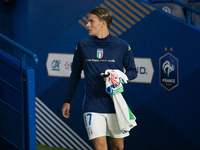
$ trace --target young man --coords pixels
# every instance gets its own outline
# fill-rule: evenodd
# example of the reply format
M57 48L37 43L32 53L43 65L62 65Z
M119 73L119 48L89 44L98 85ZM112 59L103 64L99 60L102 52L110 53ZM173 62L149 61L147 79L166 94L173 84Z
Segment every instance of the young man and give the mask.
M65 101L62 108L62 113L65 118L69 118L70 102L72 98L80 79L81 75L81 71L84 70L85 79L86 83L85 88L85 94L83 102L84 106L83 111L85 119L85 125L88 133L89 140L91 140L95 150L107 150L106 136L109 136L110 145L112 150L123 150L124 146L124 137L128 136L129 132L120 131L117 121L114 107L113 102L109 94L105 93L105 80L99 75L109 69L117 69L123 72L124 68L127 69L125 73L129 80L131 80L137 77L136 69L130 46L124 41L115 36L109 35L109 28L112 22L112 15L109 9L103 8L94 8L89 14L87 26L89 33L90 37L86 39L81 40L77 45L74 55L72 66L72 70L69 81L67 91L65 97Z

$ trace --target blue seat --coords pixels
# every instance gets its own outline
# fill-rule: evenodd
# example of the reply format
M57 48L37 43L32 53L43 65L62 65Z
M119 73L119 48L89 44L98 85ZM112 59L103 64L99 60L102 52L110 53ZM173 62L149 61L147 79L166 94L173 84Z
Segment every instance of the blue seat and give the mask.
M174 16L175 16L180 19L184 21L186 21L186 18L183 7L179 5L174 3L170 0L149 0L149 4L150 3L166 12L173 15ZM182 2L187 3L188 0L179 0Z
M200 15L196 14L197 13L192 12L191 23L192 24L197 27L200 28ZM189 6L190 5L195 8L199 10L200 10L200 0L192 0L189 2Z

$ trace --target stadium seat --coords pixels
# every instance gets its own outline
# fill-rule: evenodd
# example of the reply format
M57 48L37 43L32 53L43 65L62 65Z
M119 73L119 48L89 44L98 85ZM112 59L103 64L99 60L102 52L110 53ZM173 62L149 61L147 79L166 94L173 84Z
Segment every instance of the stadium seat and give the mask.
M192 24L197 27L200 28L200 15L196 14L197 13L192 12L191 23ZM189 2L189 6L190 5L195 8L199 10L200 10L200 0L192 0Z
M186 17L184 12L183 7L179 6L179 5L174 3L170 0L150 0L149 3L150 3L166 12L171 14L177 17L178 18L183 19L181 20L186 21ZM182 2L187 3L188 0L179 0Z

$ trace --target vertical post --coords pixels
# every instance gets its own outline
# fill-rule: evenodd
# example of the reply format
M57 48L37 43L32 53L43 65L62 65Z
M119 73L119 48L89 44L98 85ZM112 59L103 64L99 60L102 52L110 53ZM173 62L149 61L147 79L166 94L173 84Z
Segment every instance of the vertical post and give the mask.
M25 99L26 101L25 95L26 91L25 93L25 80L22 70L23 72L23 67L27 66L26 65L26 55L23 51L21 54L21 90L22 106L22 113L21 111L22 117L22 150L25 150L26 148L26 140L25 142L26 136L26 116L25 118L26 112L26 104Z
M191 24L191 11L187 9L186 14L187 23L188 25Z
M36 127L35 104L35 80L34 71L33 69L29 69L28 71L27 69L26 82L26 119L27 117L26 123L27 121L26 130L26 134L27 138L26 143L26 149L29 150L36 150Z

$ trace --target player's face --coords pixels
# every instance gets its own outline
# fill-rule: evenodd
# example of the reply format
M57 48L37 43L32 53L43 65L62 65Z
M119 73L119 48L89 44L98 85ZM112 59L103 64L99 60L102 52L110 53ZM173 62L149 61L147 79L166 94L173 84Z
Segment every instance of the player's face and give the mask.
M88 21L87 25L86 25L88 29L89 33L89 35L93 36L97 36L97 37L101 34L103 25L103 22L102 24L103 21L99 21L99 19L96 15L92 14L89 14Z

